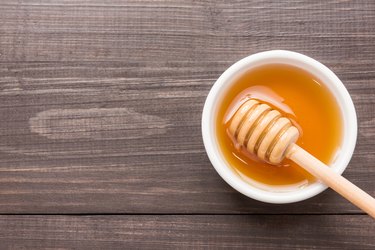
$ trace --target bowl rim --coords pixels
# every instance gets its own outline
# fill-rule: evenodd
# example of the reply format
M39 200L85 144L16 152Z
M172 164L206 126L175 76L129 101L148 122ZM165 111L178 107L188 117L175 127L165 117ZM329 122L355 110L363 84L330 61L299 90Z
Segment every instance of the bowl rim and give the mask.
M230 87L233 78L248 70L252 67L256 67L265 64L280 62L301 67L314 75L319 75L319 78L324 85L328 87L337 100L341 113L343 121L343 137L339 155L335 162L331 166L334 171L341 175L348 165L353 154L355 148L357 137L357 116L353 102L346 88L339 78L326 66L314 59L305 55L295 52L284 50L271 50L250 55L236 62L227 69L217 80L212 87L206 99L202 114L202 124L201 129L204 145L209 158L213 166L218 173L228 184L241 193L249 197L259 201L278 204L298 202L312 197L324 191L328 187L318 181L303 188L288 192L277 192L264 190L251 185L239 176L225 160L221 154L221 150L216 142L216 133L215 124L217 108L216 104L225 90Z

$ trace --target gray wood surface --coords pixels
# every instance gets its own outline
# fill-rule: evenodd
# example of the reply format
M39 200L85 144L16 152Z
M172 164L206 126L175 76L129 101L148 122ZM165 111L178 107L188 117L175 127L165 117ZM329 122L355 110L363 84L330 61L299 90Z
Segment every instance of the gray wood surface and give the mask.
M330 190L308 201L287 205L270 205L254 201L239 194L229 187L212 168L203 147L200 129L201 113L206 95L214 82L225 69L239 59L255 52L273 49L286 49L304 53L326 64L338 75L350 92L357 110L359 130L357 146L352 161L343 175L374 196L375 192L375 1L309 1L305 0L285 1L125 1L115 0L69 1L43 0L21 1L0 0L0 215L0 224L6 225L0 231L0 239L5 239L9 248L25 246L36 247L74 246L120 246L129 228L117 228L118 222L142 228L139 223L151 221L150 230L129 237L139 243L146 238L153 239L155 244L173 248L180 238L187 245L205 247L203 240L195 244L194 237L202 219L207 226L205 233L210 241L207 246L245 247L250 242L263 242L258 247L271 248L284 242L286 235L272 230L273 220L279 221L282 229L292 233L296 228L303 239L299 242L286 241L285 247L321 247L328 243L358 247L363 242L363 248L374 247L373 223L356 208ZM169 223L177 227L191 220L194 225L164 238L159 243L157 228ZM78 238L86 236L79 226L88 222L88 236L102 235L96 241L70 240L68 230L76 230ZM57 214L109 214L102 217L64 217ZM117 235L107 239L104 224L106 219ZM256 227L267 227L273 236L251 227L253 220ZM311 237L303 233L311 229L316 233ZM128 214L128 216L112 218L111 214ZM273 215L268 218L265 214L285 214L290 216ZM9 214L27 214L31 216L15 216ZM179 225L173 224L173 220L182 221ZM271 242L266 244L267 237L273 237ZM338 228L345 222L342 233ZM143 247L153 246L144 241Z
M321 215L317 216L313 215L302 216L283 215L263 216L233 215L177 216L169 215L149 216L103 216L0 216L0 226L7 229L6 233L0 235L2 249L38 249L42 248L55 249L64 249L68 247L74 249L213 249L293 249L374 249L374 236L375 224L371 218L363 215ZM340 227L336 227L339 223Z

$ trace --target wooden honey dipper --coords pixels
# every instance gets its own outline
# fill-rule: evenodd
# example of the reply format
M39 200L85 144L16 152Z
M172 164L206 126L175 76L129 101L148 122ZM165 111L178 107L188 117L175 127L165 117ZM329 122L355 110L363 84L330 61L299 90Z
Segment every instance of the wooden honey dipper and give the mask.
M260 159L271 164L278 164L286 157L293 161L344 197L374 218L375 218L375 199L346 179L340 175L336 173L329 167L310 154L302 148L295 144L299 136L299 131L291 122L288 118L283 117L280 112L271 108L269 105L260 103L259 101L253 99L249 99L240 106L233 116L230 123L229 130L230 134L234 137L239 145L245 147L249 153L256 155Z

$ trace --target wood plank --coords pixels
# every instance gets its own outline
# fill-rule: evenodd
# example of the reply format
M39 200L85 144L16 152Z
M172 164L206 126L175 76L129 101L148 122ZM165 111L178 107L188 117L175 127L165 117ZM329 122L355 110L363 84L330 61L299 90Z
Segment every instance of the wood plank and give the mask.
M353 1L296 1L287 3L236 1L230 3L210 1L199 2L189 1L170 2L166 1L82 1L78 4L74 1L2 1L0 4L0 127L0 213L281 213L358 213L357 209L330 191L303 203L281 206L269 205L253 201L235 192L224 183L212 168L205 154L200 133L200 121L204 100L215 79L233 62L251 53L274 48L290 49L310 55L331 67L346 84L355 102L359 119L359 135L357 149L345 176L375 196L374 144L375 130L374 101L375 93L373 61L375 57L375 5L373 1L363 1L361 5Z
M304 203L284 206L272 206L250 200L235 192L225 184L211 167L203 147L200 133L200 119L205 97L214 80L214 72L203 77L199 67L186 66L161 69L157 67L149 68L143 76L137 67L126 77L116 76L116 72L129 67L123 63L105 63L93 70L86 70L92 67L92 63L4 63L10 70L2 70L2 89L0 93L0 116L4 118L0 126L0 194L0 213L103 213L107 212L134 213L233 213L338 213L359 212L353 206L332 192L327 192ZM360 129L357 150L345 175L374 196L375 192L373 160L375 128L373 106L374 90L346 63L344 78L350 78L347 84L357 105Z
M97 0L80 2L48 0L36 1L19 1L3 0L0 4L0 32L0 61L116 61L156 65L162 65L170 61L188 61L192 62L205 61L213 62L222 61L233 62L247 54L263 50L281 48L304 52L330 60L373 62L374 54L373 44L374 36L374 24L375 2L368 0L359 2L353 1L302 1L276 2L269 0L253 1L239 0L228 2L183 0L179 1L101 1Z
M375 245L374 231L375 225L371 218L362 215L326 216L248 216L241 215L212 216L133 216L0 216L0 233L1 245L3 249L51 249L122 249L126 248L147 249L205 249L209 248L220 249L359 249L374 249Z

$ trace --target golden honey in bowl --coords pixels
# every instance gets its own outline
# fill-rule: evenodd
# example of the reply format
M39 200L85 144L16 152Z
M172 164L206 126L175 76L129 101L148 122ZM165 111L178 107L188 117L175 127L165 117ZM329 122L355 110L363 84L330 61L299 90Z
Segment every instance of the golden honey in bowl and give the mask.
M291 120L298 129L300 134L297 144L326 164L331 163L339 151L342 137L342 120L339 107L333 95L321 81L308 72L295 66L283 64L269 64L251 69L237 78L232 86L227 92L219 107L216 123L216 132L219 146L226 160L238 174L249 181L268 186L301 187L315 181L314 177L293 162L286 159L279 165L271 165L264 162L251 155L244 147L238 145L236 141L229 133L229 127L232 116L244 102L250 98L256 99L269 105Z

